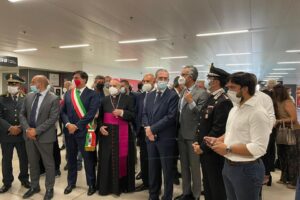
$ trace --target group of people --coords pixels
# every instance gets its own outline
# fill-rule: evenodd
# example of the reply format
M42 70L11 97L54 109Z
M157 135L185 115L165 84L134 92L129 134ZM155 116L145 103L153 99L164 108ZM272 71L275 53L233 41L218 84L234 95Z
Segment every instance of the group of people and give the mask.
M93 195L97 190L100 195L107 195L149 190L149 200L159 200L163 186L162 200L173 200L173 187L180 174L177 167L178 159L181 166L182 194L174 198L176 200L199 200L203 181L205 200L259 200L263 183L271 184L271 173L274 163L276 130L279 124L287 122L294 125L294 129L300 129L295 106L283 85L274 85L263 92L256 91L257 81L255 74L243 72L231 74L212 65L208 74L205 87L200 88L197 84L198 70L193 66L184 66L179 77L174 78L172 89L169 85L169 72L164 69L157 70L155 74L145 74L137 92L133 92L128 81L101 76L96 76L92 89L87 87L88 73L81 71L74 72L72 82L66 82L62 99L51 93L47 77L40 75L33 77L30 86L31 92L25 95L19 89L24 80L11 73L6 77L8 84L8 93L0 97L0 139L2 151L2 165L3 185L0 189L0 193L8 192L14 179L12 172L12 162L13 148L17 149L20 165L19 179L22 185L28 189L23 198L29 198L40 191L40 158L44 166L46 176L45 183L46 191L44 199L53 199L54 193L55 177L57 173L54 156L57 139L56 122L61 121L65 140L67 164L67 185L64 191L65 196L76 188L79 152L83 159L86 179L88 187L87 195ZM295 160L299 159L299 145L281 145L277 146L282 175L279 182L293 189L296 185L300 166ZM136 147L138 143L140 151L140 164L142 184L136 187L135 180Z

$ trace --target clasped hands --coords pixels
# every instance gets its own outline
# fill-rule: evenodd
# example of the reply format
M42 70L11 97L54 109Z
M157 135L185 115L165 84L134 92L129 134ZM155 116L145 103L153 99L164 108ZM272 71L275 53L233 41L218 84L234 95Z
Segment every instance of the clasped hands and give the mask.
M78 129L78 127L74 124L69 124L65 127L68 129L69 134L74 134Z
M150 126L146 126L148 127L145 127L145 132L148 139L153 142L154 140L155 142L155 134L153 134L153 132L151 130Z
M207 136L203 138L207 146L220 155L224 156L227 152L226 150L227 146L221 139L213 137L209 137ZM196 142L192 144L193 148L195 153L199 155L203 153L202 149L201 149L199 144L197 143L199 142Z
M17 136L18 135L22 132L21 127L22 126L10 126L10 128L8 130L9 133L8 134L12 136Z
M36 131L36 129L34 128L29 128L26 130L26 134L27 138L29 138L31 140L36 140L36 134L37 136Z

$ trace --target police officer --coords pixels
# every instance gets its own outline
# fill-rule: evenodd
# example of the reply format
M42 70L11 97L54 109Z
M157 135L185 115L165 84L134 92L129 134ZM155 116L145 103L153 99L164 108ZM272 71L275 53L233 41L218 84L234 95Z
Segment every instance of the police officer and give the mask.
M210 96L206 104L202 107L199 122L198 129L196 135L196 140L194 144L193 143L194 150L197 154L201 154L200 158L202 169L203 174L204 190L205 200L226 200L226 194L222 174L222 170L224 163L224 158L213 151L207 146L205 141L203 140L204 136L218 137L224 134L228 115L233 105L225 93L224 89L229 74L222 69L216 68L212 65L210 71L207 76L207 82L208 80L207 88L210 92Z
M18 76L13 74L9 74L5 77L8 83L8 93L0 96L0 137L2 153L2 165L3 185L0 189L0 193L4 193L8 191L14 179L12 165L13 151L15 147L19 158L20 172L18 177L20 181L22 186L26 188L30 188L28 169L28 161L22 131L19 120L19 112L22 106L23 101L25 96L19 89L21 84L25 81Z

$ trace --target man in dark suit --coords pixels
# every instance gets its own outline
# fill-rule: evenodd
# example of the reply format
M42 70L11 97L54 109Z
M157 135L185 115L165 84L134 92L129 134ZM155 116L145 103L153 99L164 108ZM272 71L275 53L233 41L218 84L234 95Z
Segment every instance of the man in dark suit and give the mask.
M185 66L182 70L181 74L181 78L186 88L182 91L182 95L179 101L179 126L178 143L180 159L182 176L182 184L183 194L174 199L182 200L199 199L201 191L201 178L199 157L195 154L192 145L194 141L196 131L198 122L197 120L199 116L201 108L205 103L208 97L208 93L203 89L197 87L196 82L198 75L198 71L196 67L192 66Z
M5 77L8 83L8 93L0 96L0 137L2 153L2 167L3 185L0 189L0 193L4 193L8 191L14 179L13 174L13 168L12 164L13 152L14 148L16 148L19 160L20 173L18 177L23 187L30 188L28 169L28 160L26 152L25 143L22 132L22 128L19 121L19 113L21 109L25 96L19 89L21 84L25 81L18 76L13 74L9 74Z
M172 200L173 192L173 183L174 173L173 169L174 163L174 157L176 142L176 118L178 103L178 96L175 91L168 89L167 85L169 81L169 74L167 70L163 69L159 69L156 73L156 77L157 89L147 95L143 113L143 124L145 129L149 161L149 199L154 200L158 200L161 187L161 171L162 169L164 180L164 194L162 198L164 200Z
M222 69L216 68L212 64L209 74L207 75L208 81L208 88L211 92L207 102L202 108L200 113L199 124L197 129L196 138L196 143L193 144L195 152L201 155L200 158L202 168L204 187L205 192L204 195L206 200L225 200L227 199L224 185L222 175L222 171L224 163L224 158L210 149L210 148L206 146L206 142L202 139L206 136L215 137L219 137L225 133L226 124L228 115L232 107L232 103L225 93L224 88L226 83L227 77L230 75Z
M31 187L23 196L24 199L29 198L40 191L39 181L40 173L40 168L39 159L42 158L46 172L46 181L45 179L46 193L43 200L53 199L53 189L55 181L55 166L53 152L54 143L57 138L57 134L55 124L57 122L59 115L59 98L47 89L48 83L48 79L44 76L34 76L31 82L31 91L33 92L28 94L25 99L20 114L20 122L23 129L26 147L30 168Z
M138 142L140 146L140 158L141 178L143 183L136 188L136 191L142 191L148 189L149 184L148 159L148 154L146 140L146 136L144 127L142 123L142 116L144 107L144 103L146 99L146 96L153 90L155 82L155 78L153 74L145 74L143 78L143 86L144 92L137 96L136 101L136 110L137 114L136 119L136 134Z
M85 145L87 130L87 125L93 121L99 107L99 97L96 92L86 87L86 84L88 80L88 76L86 72L81 71L77 71L73 73L73 79L76 86L73 90L79 93L80 98L85 109L86 113L82 119L79 118L75 110L75 106L72 102L71 95L72 90L67 92L64 97L64 101L61 112L61 116L66 129L65 133L67 154L68 154L68 185L65 189L64 194L69 194L76 187L77 175L77 154L79 149L83 157L86 175L86 179L88 187L88 194L89 196L95 193L96 189L95 182L96 184L96 176L95 172L96 160L96 151L85 151Z

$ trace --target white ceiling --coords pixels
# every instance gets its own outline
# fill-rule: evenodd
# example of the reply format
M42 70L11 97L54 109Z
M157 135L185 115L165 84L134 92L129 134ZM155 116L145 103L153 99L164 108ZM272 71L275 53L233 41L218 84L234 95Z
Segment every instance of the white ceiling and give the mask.
M16 3L11 3L6 0L0 0L0 51L11 52L16 49L37 47L38 51L25 54L47 57L54 60L63 60L67 62L84 63L110 68L127 68L138 72L147 71L145 67L161 66L166 67L172 71L179 71L182 65L191 64L206 65L200 71L208 70L209 63L214 62L216 67L221 67L230 72L234 70L248 70L255 73L262 79L271 72L273 68L293 67L298 69L283 77L288 78L298 79L300 75L300 64L294 65L278 65L277 61L300 61L300 54L284 52L289 49L300 49L300 11L300 0L26 0ZM199 33L239 30L248 28L250 33L207 37L195 37ZM117 44L121 40L148 38L158 38L157 42L134 44ZM90 47L78 49L58 49L58 45L75 44L90 43ZM242 53L250 51L250 55L219 57L217 53ZM187 55L188 59L166 60L161 60L160 57L177 56L182 56ZM138 58L137 62L115 62L114 60L124 58ZM233 63L251 63L251 66L225 66Z

